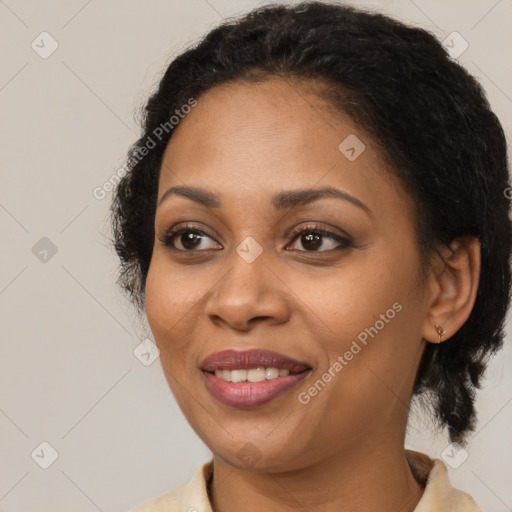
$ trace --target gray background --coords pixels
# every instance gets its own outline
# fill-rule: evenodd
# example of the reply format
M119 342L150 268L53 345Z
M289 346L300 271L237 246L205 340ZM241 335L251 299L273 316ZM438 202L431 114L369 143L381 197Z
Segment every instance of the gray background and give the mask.
M92 195L121 167L128 146L139 137L136 113L174 54L226 17L240 13L265 2L217 0L45 1L0 0L2 62L0 68L2 175L0 194L0 222L2 233L0 276L0 299L2 334L0 367L0 511L76 512L125 511L187 482L197 467L211 455L184 420L168 389L158 359L146 367L133 353L150 331L136 317L116 287L116 260L108 244L107 213L111 193L101 200ZM442 40L456 30L470 45L457 59L482 81L491 104L504 125L509 142L512 123L512 93L510 53L512 46L512 0L463 1L385 0L357 2L432 31ZM478 394L479 423L467 449L468 457L457 469L449 469L453 484L471 493L486 512L512 510L512 488L510 484L512 404L510 341L491 365L482 391ZM406 445L439 458L448 445L447 438L428 431L429 419L415 411ZM42 442L49 443L59 456L46 470L40 466L51 462L51 449ZM53 54L47 55L53 43L45 31L59 44Z

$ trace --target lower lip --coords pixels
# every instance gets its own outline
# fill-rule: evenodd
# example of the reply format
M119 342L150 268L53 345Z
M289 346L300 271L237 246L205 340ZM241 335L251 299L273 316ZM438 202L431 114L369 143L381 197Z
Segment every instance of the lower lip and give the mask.
M228 406L238 408L249 408L259 406L267 403L288 391L309 375L310 371L309 369L298 374L286 376L281 376L276 378L254 383L249 382L237 383L228 382L221 378L217 377L211 373L203 371L206 381L206 386L212 395L221 403Z

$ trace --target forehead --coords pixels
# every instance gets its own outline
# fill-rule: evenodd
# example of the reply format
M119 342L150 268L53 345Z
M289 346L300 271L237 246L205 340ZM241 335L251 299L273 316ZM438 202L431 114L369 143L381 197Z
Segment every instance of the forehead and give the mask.
M349 117L335 110L332 105L321 97L322 87L320 83L273 77L261 82L234 81L215 86L199 97L197 106L181 121L169 143L170 149L178 143L185 149L188 141L191 146L195 141L190 140L190 132L202 138L202 144L213 150L209 145L222 140L224 146L229 145L232 152L238 145L245 153L252 148L257 152L263 145L268 149L278 146L283 153L296 141L313 147L319 126L322 125L322 137L327 131L336 132L347 130L355 131L355 126Z
M336 110L330 103L318 96L322 87L312 82L301 82L277 78L260 82L233 82L214 87L198 98L198 104L179 124L169 142L163 158L159 188L159 201L168 187L179 185L203 186L216 191L222 196L250 199L272 195L274 191L325 186L338 186L355 196L378 202L395 187L376 143L347 116Z

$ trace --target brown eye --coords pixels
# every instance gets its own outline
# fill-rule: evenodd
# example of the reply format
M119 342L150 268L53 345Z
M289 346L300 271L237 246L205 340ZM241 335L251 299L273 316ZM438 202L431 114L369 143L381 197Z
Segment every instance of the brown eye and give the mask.
M295 232L295 236L292 240L298 240L304 249L306 250L301 252L325 252L331 250L343 249L349 247L353 244L349 238L338 235L337 234L326 230L321 227L314 226L304 228ZM324 245L324 239L328 239L335 244L330 243L331 247L324 250L320 250Z
M205 240L214 240L204 232L196 228L190 227L181 227L183 228L169 230L160 240L164 245L176 250L189 252L193 252L199 250L205 250L214 248L216 247L209 247L198 249ZM176 247L176 243L182 246L180 247Z

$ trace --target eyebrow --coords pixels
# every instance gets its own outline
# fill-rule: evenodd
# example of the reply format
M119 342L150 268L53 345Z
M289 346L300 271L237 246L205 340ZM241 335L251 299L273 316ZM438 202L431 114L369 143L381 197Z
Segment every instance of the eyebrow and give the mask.
M303 206L320 199L331 197L347 201L363 210L372 218L373 214L369 207L360 200L346 192L330 186L319 188L288 190L277 193L272 199L272 205L277 211L290 210L299 206ZM187 186L175 186L166 190L159 202L161 204L170 197L175 195L187 198L206 207L216 209L220 208L222 204L218 196L214 193L203 188Z

